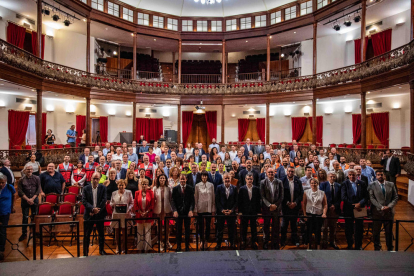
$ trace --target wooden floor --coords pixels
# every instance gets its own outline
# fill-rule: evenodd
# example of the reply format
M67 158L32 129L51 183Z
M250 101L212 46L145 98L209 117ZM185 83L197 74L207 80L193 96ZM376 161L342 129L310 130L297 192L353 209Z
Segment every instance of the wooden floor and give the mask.
M21 234L21 228L10 228L8 231L8 240L13 244L13 249L9 242L6 243L5 258L5 262L18 261L23 261L27 259L22 255L24 254L28 259L33 260L33 249L32 240L27 247L27 241L17 242ZM69 252L75 257L77 253L76 241L73 241L72 247L70 244L71 236L68 234L57 238L57 241L52 241L50 246L48 246L49 239L45 239L43 249L44 259L71 258ZM409 246L412 241L411 235L414 237L414 223L401 223L400 228L399 247L399 251L403 251ZM395 220L414 220L414 207L405 201L399 201L396 207L396 211ZM16 203L16 213L11 215L10 224L21 224L22 215L20 205L20 198ZM336 241L339 247L343 250L347 246L344 229L339 228ZM106 238L105 250L109 254L113 254L117 250L113 240L110 236ZM370 232L364 235L363 246L367 250L374 250L373 244L370 242L371 234ZM138 253L134 245L134 235L129 236L128 254L134 254ZM307 245L301 245L297 247L294 245L288 244L282 250L307 250ZM90 255L99 255L99 250L96 240L90 247L89 252ZM208 251L212 251L216 245L214 238L210 240ZM195 251L196 246L194 234L191 239L191 250ZM40 260L39 240L37 240L36 258ZM385 238L382 232L381 239L384 249L385 247ZM262 239L260 236L259 241L259 249L262 249ZM414 252L414 244L407 251ZM83 249L81 236L81 246L80 251L82 256ZM158 251L158 245L155 245L153 252ZM223 242L222 250L226 250L226 244ZM175 248L173 243L175 239L172 236L171 242ZM394 236L396 235L395 228L396 228L394 223ZM156 243L156 237L154 237L154 243Z

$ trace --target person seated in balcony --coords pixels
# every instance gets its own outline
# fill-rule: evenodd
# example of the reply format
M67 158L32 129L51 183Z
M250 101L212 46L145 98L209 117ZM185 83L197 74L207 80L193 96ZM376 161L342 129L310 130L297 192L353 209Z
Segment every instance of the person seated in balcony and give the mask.
M50 193L52 193L63 194L65 190L65 181L63 177L59 172L55 171L55 164L50 162L47 166L47 170L41 174L40 175L41 186L42 190L46 195Z
M46 144L49 145L53 145L55 140L56 140L56 138L54 134L53 134L51 129L49 129L48 128L47 133L44 139Z
M84 153L83 153L79 156L79 160L83 163L81 164L85 164L89 161L88 160L90 154L90 150L89 148L85 148L84 151Z
M34 155L35 155L36 158L35 161L40 163L43 157L42 153L38 152L36 148L36 146L32 146L30 153L27 156L26 161L30 161L31 160L31 156Z

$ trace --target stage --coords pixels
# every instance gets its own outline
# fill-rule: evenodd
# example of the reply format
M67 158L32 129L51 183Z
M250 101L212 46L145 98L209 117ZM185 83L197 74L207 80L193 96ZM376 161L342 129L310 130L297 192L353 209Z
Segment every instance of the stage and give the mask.
M322 275L413 275L414 267L414 254L407 252L389 252L355 251L342 250L338 251L305 251L301 250L265 251L255 251L184 252L180 253L115 255L81 258L59 259L4 263L0 265L1 276L12 275L26 275L30 276L51 275L67 276L90 275L206 275L289 275L293 274Z

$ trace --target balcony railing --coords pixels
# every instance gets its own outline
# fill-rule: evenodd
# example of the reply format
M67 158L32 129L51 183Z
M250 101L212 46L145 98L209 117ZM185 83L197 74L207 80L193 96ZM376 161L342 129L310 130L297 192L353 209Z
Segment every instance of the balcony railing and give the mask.
M261 80L241 81L237 83L204 85L189 85L183 84L177 85L175 79L171 82L164 82L152 80L148 81L143 81L133 80L126 78L120 78L115 75L99 75L93 74L66 66L42 60L30 53L10 44L3 40L0 40L0 61L7 64L47 79L74 84L87 87L95 87L101 89L120 91L129 91L138 93L181 94L218 94L222 95L241 94L299 91L342 84L357 81L383 73L408 65L414 61L414 40L407 44L376 57L362 63L307 76L288 77L274 81L266 82L262 75Z

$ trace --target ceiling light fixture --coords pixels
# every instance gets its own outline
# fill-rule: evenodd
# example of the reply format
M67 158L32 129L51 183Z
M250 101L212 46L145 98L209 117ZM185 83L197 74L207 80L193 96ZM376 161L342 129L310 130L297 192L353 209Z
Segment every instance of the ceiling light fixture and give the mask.
M354 18L354 22L357 23L361 21L361 15L359 14L359 10L358 10L355 15Z
M333 29L336 31L340 31L340 27L341 28L338 22L336 20L334 24L333 22Z
M202 5L206 4L209 5L217 3L219 3L217 4L221 3L222 0L194 0L194 2L199 3L197 2L201 2Z
M348 14L348 17L344 20L344 24L346 27L350 27L352 24L352 22L350 17Z

